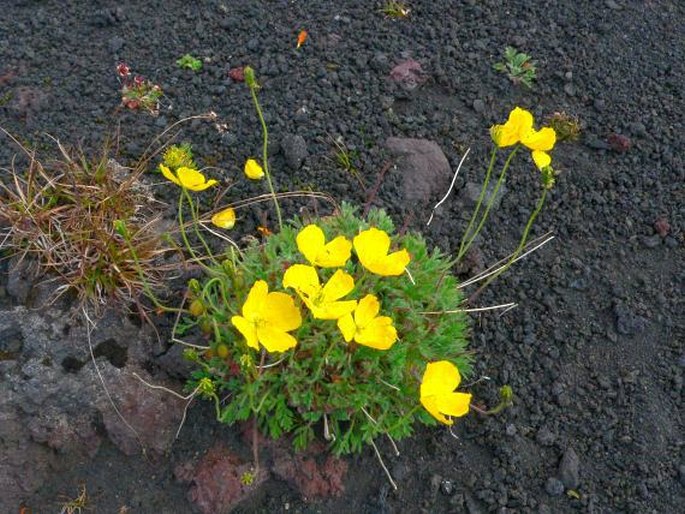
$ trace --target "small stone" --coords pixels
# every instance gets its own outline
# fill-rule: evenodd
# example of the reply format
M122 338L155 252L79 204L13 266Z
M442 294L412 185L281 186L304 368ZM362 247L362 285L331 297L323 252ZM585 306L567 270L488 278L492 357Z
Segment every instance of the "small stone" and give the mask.
M544 426L539 429L536 435L536 440L540 445L545 446L550 446L555 443L556 438L555 434L551 432L550 428Z
M448 496L452 495L454 491L454 485L452 481L447 479L443 479L440 484L440 490L443 495Z
M621 6L613 0L606 0L605 3L605 4L609 9L614 10L622 10L622 6Z
M636 314L623 305L621 304L617 304L614 309L615 320L616 324L616 329L619 334L624 335L631 336L644 331L648 324L648 319Z
M304 139L301 135L295 135L289 134L284 136L281 142L281 150L288 166L291 170L295 171L301 168L304 161L308 155L307 145Z
M564 92L568 95L571 96L575 96L576 92L576 87L571 83L566 83L563 87Z
M606 104L604 100L600 99L595 99L593 103L593 106L597 112L603 112L605 108Z
M658 218L654 223L654 228L660 237L665 238L670 232L671 228L669 223L666 218Z
M480 99L475 99L473 102L472 106L474 110L478 113L483 113L485 109L485 103Z
M545 489L548 494L552 496L560 496L565 491L564 485L561 481L556 478L551 477L547 481L545 485Z
M125 44L125 40L122 38L118 36L114 36L108 41L108 45L110 52L115 54L119 52L119 50L121 50Z
M661 236L657 234L655 235L642 238L642 244L647 248L653 249L661 245Z
M506 425L505 429L505 433L507 436L512 437L516 435L517 433L517 429L515 425L511 423Z
M465 195L465 205L468 209L476 206L481 193L482 185L477 183L469 182L465 186L464 197ZM494 199L492 206L492 208L497 208L506 191L506 186L501 186L497 193L497 195ZM495 186L490 185L483 200L483 205L487 205L492 195Z
M685 464L681 464L679 467L679 480L681 484L681 485L685 486Z
M572 447L568 447L564 453L559 466L559 476L566 489L576 489L580 482L580 459Z

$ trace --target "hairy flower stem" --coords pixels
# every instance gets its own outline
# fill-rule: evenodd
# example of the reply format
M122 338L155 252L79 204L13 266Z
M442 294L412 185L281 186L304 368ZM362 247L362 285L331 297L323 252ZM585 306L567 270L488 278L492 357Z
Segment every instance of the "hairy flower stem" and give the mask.
M257 114L261 124L263 136L263 146L262 153L263 167L269 188L271 192L275 207L280 231L283 227L282 216L269 169L268 160L268 131L261 107L258 100L256 92L257 87L255 83L250 83L249 86L250 91Z
M471 217L468 225L461 240L459 251L456 259L457 261L462 257L465 252L464 247L480 210L481 205L486 193L488 187L496 156L497 150L496 145L491 152L491 158L488 166L483 184L477 203L476 207Z
M502 273L509 268L521 253L526 243L531 228L536 218L544 205L548 189L543 189L543 192L536 205L535 209L531 214L528 220L518 246L511 256L508 262L498 271L489 277L487 281L481 285L477 291L471 296L473 297L477 296L483 290Z
M468 228L462 240L462 245L458 254L453 263L457 263L466 253L485 223L499 191L504 181L510 163L519 148L515 147L511 152L506 160L499 177L491 194L479 223L475 230L470 236L464 245L464 242L468 236ZM493 161L492 160L478 201L476 209L476 213L478 212L482 201L486 192ZM473 221L476 217L474 212Z
M194 261L196 261L203 269L207 273L211 276L213 272L209 267L204 264L199 256L195 252L190 244L185 228L185 225L183 213L183 204L184 194L179 195L178 214L179 226L181 237L186 248L189 252ZM191 212L193 208L192 202L189 197ZM188 194L184 187L185 196Z
M187 189L183 187L183 193L190 208L191 214L193 221L193 226L195 234L198 239L202 245L205 251L207 256L211 259L213 265L218 266L218 263L215 258L213 254L206 241L202 235L199 230L200 224L197 206L194 203Z

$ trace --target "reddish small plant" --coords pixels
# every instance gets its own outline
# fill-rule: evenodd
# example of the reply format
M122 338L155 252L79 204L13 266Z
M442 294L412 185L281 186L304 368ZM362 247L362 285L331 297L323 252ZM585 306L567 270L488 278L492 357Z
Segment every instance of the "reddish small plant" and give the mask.
M629 137L621 134L615 133L611 133L607 138L607 142L612 150L616 152L623 153L628 151L632 146L632 142Z
M163 95L161 87L140 75L133 74L130 68L126 63L122 62L117 65L116 70L122 86L121 90L122 104L129 109L134 110L142 109L156 116L159 111L160 100Z

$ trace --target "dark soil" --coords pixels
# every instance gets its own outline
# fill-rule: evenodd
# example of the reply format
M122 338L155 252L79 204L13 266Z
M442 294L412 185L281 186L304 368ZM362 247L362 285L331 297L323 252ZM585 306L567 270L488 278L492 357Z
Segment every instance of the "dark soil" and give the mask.
M388 168L374 201L402 224L418 230L446 251L454 251L467 220L465 190L482 179L490 146L488 126L502 122L516 104L531 110L539 121L561 110L580 118L583 131L579 142L558 145L553 159L561 174L533 233L554 232L555 240L511 269L475 301L480 306L518 301L513 312L475 316L471 347L477 356L475 379L488 376L470 389L482 405L496 404L498 386L508 382L516 392L515 406L492 418L472 414L457 423L454 436L444 429L423 429L399 444L399 457L384 443L379 446L400 490L392 491L371 449L349 459L343 495L316 501L305 499L283 481L271 477L237 508L238 512L512 512L676 513L685 510L685 470L683 265L684 169L685 4L668 0L578 0L574 2L442 0L413 1L408 19L392 21L378 12L382 2L205 0L201 1L76 1L4 0L0 20L0 125L47 158L57 153L46 133L65 143L96 150L108 135L119 134L119 159L126 163L138 158L154 136L182 117L214 110L223 129L202 121L184 125L178 139L191 142L199 159L215 177L233 183L230 199L262 193L263 183L246 183L241 172L245 158L260 154L261 135L246 86L228 77L230 69L253 65L263 87L260 94L272 138L272 169L280 191L311 188L363 205L367 198L354 178L334 165L331 139L340 137L358 155L357 166L368 187ZM125 455L105 437L95 453L34 449L23 460L13 445L26 428L8 424L12 398L30 384L23 356L8 353L2 363L0 428L0 511L57 512L63 496L74 497L84 483L90 496L87 512L198 513L188 496L188 484L175 479L176 466L200 457L219 440L249 459L249 449L234 429L217 424L208 405L192 406L180 436L166 456ZM473 148L453 194L428 230L424 227L431 208L407 200L384 145L389 136L429 139L439 145L454 170L466 147ZM478 254L485 263L502 258L514 247L539 191L530 163L520 158L509 174L506 192L479 241ZM121 109L115 66L121 61L162 86L167 97L158 117ZM532 91L513 84L492 69L508 44L528 53L537 61L538 78ZM26 302L7 285L7 261L3 261L2 318ZM200 73L179 69L174 62L187 52L205 61ZM264 222L259 210L247 209L240 223L247 233ZM411 59L420 65L407 83L393 67ZM7 168L18 149L2 137L0 161ZM22 468L32 476L19 490L8 476ZM165 183L155 193L172 201L177 190ZM297 34L304 27L310 38L295 51ZM434 204L445 191L435 191L429 200ZM76 370L63 363L65 378Z

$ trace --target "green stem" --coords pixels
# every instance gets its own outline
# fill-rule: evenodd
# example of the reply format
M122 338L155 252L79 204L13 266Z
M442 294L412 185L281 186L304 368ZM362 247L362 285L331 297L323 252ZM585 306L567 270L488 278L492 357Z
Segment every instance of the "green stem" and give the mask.
M184 225L185 224L183 214L183 200L186 195L192 212L193 207L192 200L183 187L184 194L183 192L179 197L178 214L180 233L185 246L189 252L194 261L196 261L207 273L212 274L212 270L203 263L200 257L195 252L189 242Z
M472 229L480 209L481 205L486 193L489 183L495 160L497 151L497 146L494 146L491 155L489 164L480 194L478 199L477 204L462 238L457 259L456 257L457 262L465 252L464 247L468 237Z
M193 224L194 231L196 236L201 243L207 255L211 260L213 265L219 265L215 258L213 254L206 241L202 235L199 229L200 224L199 221L199 214L198 209L195 205L187 189L182 187L183 193L190 207Z
M518 246L507 263L496 273L490 276L486 282L480 287L476 294L487 287L492 281L509 268L518 257L525 246L529 233L536 218L540 212L545 202L548 189L543 189L543 192L536 205L535 209L531 214L524 229L524 231Z
M506 160L497 182L494 187L480 221L477 227L466 244L459 253L455 259L457 263L468 250L485 223L499 191L504 181L510 163L519 148L515 147ZM482 190L485 191L485 186ZM482 197L483 192L481 194Z
M261 124L263 136L263 167L267 180L268 185L272 195L277 215L279 230L282 230L283 226L282 218L280 208L270 174L268 163L268 131L261 107L258 100L255 87L250 87L251 95Z

